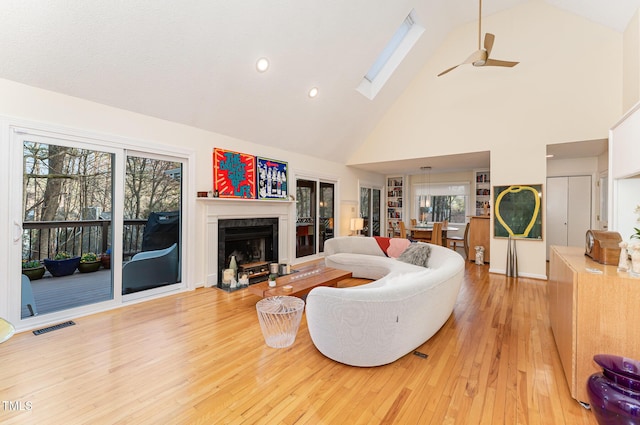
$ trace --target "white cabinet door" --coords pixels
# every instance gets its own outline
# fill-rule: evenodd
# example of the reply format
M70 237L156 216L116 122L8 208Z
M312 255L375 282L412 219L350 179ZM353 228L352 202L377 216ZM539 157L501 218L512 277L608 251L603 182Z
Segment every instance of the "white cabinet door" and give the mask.
M584 239L586 231L591 227L591 217L592 213L591 202L591 176L573 176L569 177L547 177L546 209L547 215L547 260L549 256L549 247L553 245L584 247Z
M566 177L554 177L552 178L547 178L546 205L547 227L546 233L547 239L547 261L549 258L550 251L549 247L554 245L567 246L567 219L568 215L567 208L567 201L568 181Z
M568 213L567 246L576 246L580 247L584 246L586 231L591 228L592 207L591 196L592 192L591 181L591 176L573 176L568 179L568 205L567 209Z

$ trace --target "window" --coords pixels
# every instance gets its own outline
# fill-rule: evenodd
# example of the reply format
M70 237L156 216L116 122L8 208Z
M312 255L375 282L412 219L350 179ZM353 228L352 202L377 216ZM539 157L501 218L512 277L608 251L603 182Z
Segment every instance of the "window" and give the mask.
M414 215L419 222L430 222L447 220L451 223L465 223L468 214L469 194L469 183L439 183L430 185L424 184L418 184L413 186L414 198Z
M416 23L415 11L412 10L393 35L390 40L375 60L358 87L357 90L369 99L373 99L381 89L417 41L425 29Z

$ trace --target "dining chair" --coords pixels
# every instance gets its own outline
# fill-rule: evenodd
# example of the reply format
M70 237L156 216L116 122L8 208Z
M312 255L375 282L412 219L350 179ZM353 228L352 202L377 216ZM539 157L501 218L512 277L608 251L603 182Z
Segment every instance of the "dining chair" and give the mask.
M441 222L434 222L433 225L431 235L431 239L430 243L432 244L439 245L443 245L442 233L443 223Z
M400 237L401 238L407 238L408 235L407 234L405 225L403 221L399 221Z
M464 232L464 236L452 236L448 237L448 242L451 248L455 251L459 243L463 247L466 259L469 255L468 242L468 235L469 231L470 223L467 223Z
M417 226L417 220L415 218L411 218L413 219L410 219L411 225L413 227Z

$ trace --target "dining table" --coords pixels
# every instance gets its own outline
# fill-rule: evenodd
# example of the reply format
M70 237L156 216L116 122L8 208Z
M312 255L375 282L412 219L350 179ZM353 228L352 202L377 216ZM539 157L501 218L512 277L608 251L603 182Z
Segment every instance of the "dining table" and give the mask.
M430 242L432 234L433 229L433 225L418 225L410 228L410 236L412 240ZM460 229L451 225L442 228L442 245L446 247L448 246L448 242L447 237L448 231L456 231Z

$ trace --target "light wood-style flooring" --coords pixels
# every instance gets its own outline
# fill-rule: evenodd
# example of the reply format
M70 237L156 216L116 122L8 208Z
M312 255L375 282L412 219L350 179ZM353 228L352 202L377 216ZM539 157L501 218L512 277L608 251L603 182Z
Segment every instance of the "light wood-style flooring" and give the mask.
M374 368L354 368L327 359L313 347L304 317L294 345L284 350L265 346L254 307L259 298L245 290L229 293L211 287L76 319L77 325L37 336L25 331L0 345L0 424L335 424L597 424L593 414L570 397L549 325L545 281L488 274L488 267L467 263L466 276L453 315L439 332L417 350L429 355L425 360L410 353L392 364ZM344 285L362 283L354 278Z

